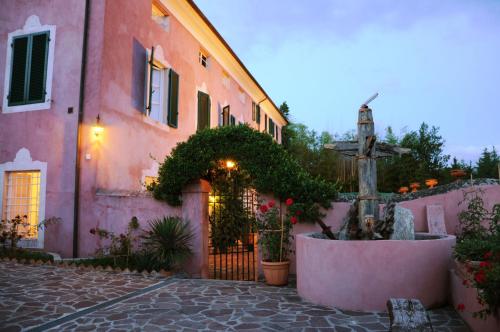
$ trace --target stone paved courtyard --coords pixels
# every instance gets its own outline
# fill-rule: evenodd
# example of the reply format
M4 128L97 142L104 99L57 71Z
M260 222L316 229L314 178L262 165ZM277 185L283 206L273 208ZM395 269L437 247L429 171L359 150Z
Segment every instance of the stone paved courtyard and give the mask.
M34 330L65 331L192 331L196 330L293 331L388 331L389 320L386 313L367 313L351 312L315 305L302 301L293 287L280 288L267 286L261 283L190 279L145 277L141 275L44 266L31 266L3 261L0 265L0 331ZM452 308L444 308L430 311L430 315L435 331L470 331Z

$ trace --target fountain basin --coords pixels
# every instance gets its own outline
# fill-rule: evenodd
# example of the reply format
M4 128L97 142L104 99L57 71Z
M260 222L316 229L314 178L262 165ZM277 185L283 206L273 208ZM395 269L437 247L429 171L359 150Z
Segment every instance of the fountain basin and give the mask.
M371 311L385 311L388 298L418 298L426 308L437 307L446 304L448 299L449 271L452 261L452 250L456 239L454 235L440 236L424 233L415 233L416 240L347 241L322 239L310 237L313 233L296 235L296 261L297 287L299 295L306 300L314 303L348 310Z

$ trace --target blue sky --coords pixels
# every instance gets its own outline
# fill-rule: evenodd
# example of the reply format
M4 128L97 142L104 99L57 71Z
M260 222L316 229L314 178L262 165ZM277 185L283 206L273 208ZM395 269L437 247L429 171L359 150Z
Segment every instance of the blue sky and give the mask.
M370 105L374 111L376 129L380 134L390 124L398 134L405 129L414 130L423 122L440 127L440 132L446 141L446 153L474 162L484 147L500 146L500 0L350 0L196 0L197 4L223 36L278 105L285 99L290 106L294 121L303 123L314 130L341 133L355 128L359 105L376 91L381 95Z

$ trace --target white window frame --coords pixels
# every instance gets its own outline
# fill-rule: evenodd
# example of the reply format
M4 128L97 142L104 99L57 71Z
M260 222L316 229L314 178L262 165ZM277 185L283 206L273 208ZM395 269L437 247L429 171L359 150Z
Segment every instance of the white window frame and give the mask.
M26 171L40 171L40 183L38 225L45 219L46 186L47 184L47 162L35 161L32 160L29 149L21 148L16 154L14 161L0 164L0 216L3 216L4 181L5 181L7 172ZM44 238L45 228L39 228L37 234L37 239L21 239L18 244L20 247L33 248L37 248L44 249Z
M41 25L39 18L35 15L31 15L26 21L24 27L8 34L7 45L7 50L5 67L4 86L4 90L2 108L2 113L12 113L50 109L51 105L51 99L53 75L53 70L56 35L56 25ZM23 105L9 106L7 98L9 94L12 64L12 49L11 45L14 37L36 33L48 31L50 40L49 44L47 61L46 82L45 87L46 91L45 102Z
M152 117L153 111L153 100L150 101L151 109L148 115L151 120L162 123L165 116L165 105L167 101L165 99L165 92L167 88L166 84L168 84L168 80L164 79L168 70L162 67L157 68L153 67L153 71L152 76L154 75L155 70L158 74L159 86L158 85L159 101L159 106L158 104L159 110L159 119ZM153 82L153 79L150 84L152 84L151 88L153 92L151 96L153 96L153 93L156 92Z
M150 116L151 112L151 109L149 114L145 113L145 119L150 122L155 124L159 124L163 127L165 126L170 128L169 124L167 119L164 123L163 119L166 119L168 115L168 106L169 100L166 92L168 91L169 85L169 73L171 69L171 65L166 61L164 56L163 49L159 45L155 47L154 57L153 61L157 66L160 73L160 107L162 120L158 121ZM149 82L149 78L146 76L146 81L150 83L145 84L145 95L149 94L149 85L153 82ZM149 58L151 54L151 48L146 50L148 58ZM146 96L146 103L151 103L151 101Z
M201 50L199 50L199 63L203 66L201 67L208 68L209 66L209 56L205 51Z

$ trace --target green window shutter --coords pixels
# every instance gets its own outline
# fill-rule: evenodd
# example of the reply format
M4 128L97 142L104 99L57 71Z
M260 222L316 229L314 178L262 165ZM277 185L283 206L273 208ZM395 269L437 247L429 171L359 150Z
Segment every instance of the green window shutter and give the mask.
M198 125L196 129L201 130L205 128L210 127L210 99L209 95L200 91L198 91Z
M30 103L44 102L46 93L45 87L46 85L46 78L47 66L49 35L48 31L43 33L31 35L31 51L30 58L29 75L28 98L27 102Z
M269 127L268 125L269 130L269 134L274 137L274 135L275 129L273 120L270 117L269 119Z
M259 125L260 124L261 114L260 110L260 106L258 105L256 105L256 121Z
M234 116L232 115L231 114L230 121L232 126L236 125L236 120Z
M264 124L265 128L264 126L264 131L267 132L268 130L268 119L267 114L264 114Z
M224 107L222 113L223 122L222 125L225 126L229 125L230 121L230 106L228 105Z
M178 124L178 108L179 86L179 75L171 69L169 71L169 83L168 88L169 92L168 97L168 125L177 128Z
M8 98L8 106L23 104L25 101L25 92L28 70L27 72L28 58L28 36L13 38L12 45L12 61L10 83L10 88Z

